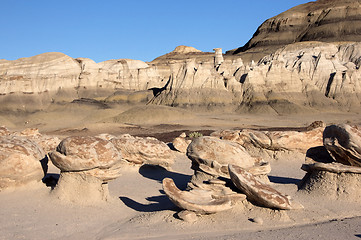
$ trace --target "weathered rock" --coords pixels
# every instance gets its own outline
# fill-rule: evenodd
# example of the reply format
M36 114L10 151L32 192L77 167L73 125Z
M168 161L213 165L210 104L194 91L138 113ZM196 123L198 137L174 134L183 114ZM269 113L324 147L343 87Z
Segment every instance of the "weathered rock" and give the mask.
M197 221L198 218L195 212L186 210L184 210L182 211L177 214L180 219L186 222L191 223Z
M60 177L56 186L52 192L52 194L61 200L61 201L70 202L82 205L93 205L108 201L112 198L109 194L108 185L104 184L103 180L97 177L88 174L83 171L79 172L61 172Z
M279 114L302 113L313 111L313 109L322 111L334 109L353 111L358 111L360 100L358 94L361 90L357 83L361 73L359 69L360 49L360 43L332 43L307 42L303 43L291 44L277 50L274 54L266 56L256 64L246 67L240 68L235 75L236 80L241 83L238 90L244 92L240 112L256 112L272 114Z
M4 126L1 126L0 129L0 136L7 136L11 134L10 130Z
M307 164L303 164L301 168L303 170L307 172L320 171L325 171L333 173L352 173L361 174L361 168L357 166L350 166L335 162L329 163L316 162L316 163Z
M193 139L187 150L187 155L192 161L192 168L199 169L210 174L215 174L219 176L228 176L228 170L227 168L228 164L232 164L238 166L248 169L250 169L256 166L257 160L249 155L242 146L236 143L229 141L223 140L213 137L204 136Z
M44 176L44 172L41 160L45 161L45 154L43 150L34 142L28 139L23 137L11 136L0 136L0 190L4 188L19 186L32 182L36 181L36 182L40 181Z
M174 162L175 156L169 147L163 142L155 138L149 137L144 138L140 137L134 137L128 134L124 134L110 140L114 145L122 154L123 159L129 162L142 165L142 164L157 165L165 168L170 169Z
M190 139L186 139L186 134L184 133L183 132L180 136L174 139L173 139L172 143L174 148L180 152L185 153L187 152L188 145L192 142L191 141Z
M230 187L231 183L228 171L228 164L234 164L246 168L257 176L258 179L265 182L269 182L267 175L271 170L270 163L260 161L260 159L254 158L249 155L242 146L234 142L223 140L213 137L200 137L193 139L187 150L187 156L192 162L192 169L195 171L188 185L188 189L199 189L216 192L219 195L226 195L230 196L236 194ZM237 201L237 194L236 196L233 200Z
M27 128L20 132L16 132L11 134L17 136L22 136L32 140L38 144L46 153L56 150L56 148L59 144L61 141L58 137L54 136L45 135L41 134L37 128Z
M360 13L361 9L359 0L319 0L299 5L265 21L257 30L251 39L242 47L231 52L236 54L240 52L243 57L246 52L252 52L254 57L258 56L263 52L266 54L274 51L284 46L295 42L314 41L328 42L349 41L361 41L360 35L358 34L361 30L360 25L361 20Z
M332 125L325 128L324 135L324 145L316 148L309 149L306 156L306 162L302 165L301 169L307 172L299 185L299 190L304 191L312 195L319 196L323 196L328 199L333 200L342 200L346 201L359 202L361 198L361 170L357 149L360 137L358 128L344 124Z
M56 167L63 171L70 172L91 170L96 168L103 169L108 169L122 161L121 154L115 147L111 142L99 138L93 137L87 137L75 136L63 139L57 148L57 151L51 152L50 155L51 160Z
M296 152L304 154L310 148L322 145L322 135L324 127L321 123L321 127L312 128L307 126L307 128L312 130L304 131L261 131L245 129L241 130L225 130L213 132L211 136L237 143L244 147L248 153L255 157L270 158L277 158L280 156L274 153L279 152L283 152L288 151L294 153Z
M256 179L252 174L248 172L244 169L238 166L232 165L230 164L228 167L232 182L233 182L236 187L246 194L248 199L259 205L271 208L284 209L284 210L297 209L304 208L301 204L292 201L290 197L279 192L273 188L269 185L263 183Z
M80 204L91 204L109 199L107 182L120 176L122 168L127 163L121 158L121 154L111 142L97 137L85 137L76 136L69 137L61 141L56 151L49 153L50 158L54 165L61 170L59 182L53 191L54 195L61 199L79 203Z
M339 200L353 202L360 202L361 196L361 175L359 167L349 166L338 163L316 163L312 164L304 164L301 168L307 172L303 179L299 187L299 191L304 191L311 195L318 197L322 196L323 199L334 200Z
M325 128L323 135L323 142L325 147L330 154L336 161L346 165L361 167L361 132L357 126L352 126L345 124L338 125L332 125Z
M166 177L163 181L163 188L166 194L171 201L177 206L182 209L195 212L201 214L209 214L227 210L232 208L231 199L226 196L214 197L212 191L199 190L183 191L179 190L174 183L172 179Z

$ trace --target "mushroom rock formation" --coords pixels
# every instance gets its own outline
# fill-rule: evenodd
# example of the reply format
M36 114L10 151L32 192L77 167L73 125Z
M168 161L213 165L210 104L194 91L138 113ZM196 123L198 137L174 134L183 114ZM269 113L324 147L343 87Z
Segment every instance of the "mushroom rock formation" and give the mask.
M361 167L360 149L361 137L360 132L357 126L350 126L346 124L340 124L326 127L323 134L324 147L320 147L309 150L306 156L306 163L302 165L301 169L307 172L300 185L300 190L305 191L311 194L323 195L330 199L340 199L348 201L355 201L359 202L361 198Z
M134 137L128 134L124 134L110 140L114 145L122 154L123 159L131 163L143 165L143 164L156 165L163 167L166 169L170 169L174 162L175 156L171 149L163 142L155 138L149 137L144 138L140 137Z
M24 185L25 184L36 181L40 181L44 177L44 173L45 169L43 169L42 165L45 158L45 154L41 147L33 141L23 137L13 136L0 136L0 190L5 188Z
M323 123L316 122L313 123L305 129L307 131L261 131L245 129L243 130L223 130L212 133L211 136L237 143L244 147L252 156L265 158L266 159L278 158L283 156L275 153L289 152L300 153L303 157L306 152L310 148L322 145L322 133L324 129Z
M302 209L303 207L302 205L296 202L292 201L290 197L279 192L267 184L263 183L258 180L250 173L241 167L230 164L228 167L230 176L233 183L236 187L246 194L247 198L251 201L262 206L266 207L286 210L295 209Z
M345 124L341 124L339 125L332 125L325 128L323 135L323 142L325 147L330 154L334 159L336 161L346 165L361 167L361 130L356 126L352 126Z
M165 178L163 181L163 188L166 194L171 201L177 206L182 209L194 212L198 214L209 214L227 210L232 208L232 203L231 199L227 195L217 196L213 195L214 192L200 189L195 189L188 191L182 191L177 188L173 180L169 178Z
M350 166L335 162L326 163L322 162L315 162L311 163L307 163L302 165L301 169L307 172L302 180L298 190L304 191L312 195L325 197L331 200L342 200L349 201L360 202L361 196L361 168L356 166Z
M173 147L177 150L182 153L186 153L188 147L191 142L191 140L190 139L186 139L186 135L187 134L183 133L178 137L177 137L172 141Z
M227 193L232 192L232 190L226 186L229 179L228 164L232 164L246 169L256 175L264 181L269 181L267 175L271 170L269 163L263 162L249 155L241 145L230 141L223 140L213 137L206 136L204 137L199 137L194 139L188 147L187 152L187 156L192 162L192 169L195 171L190 183L187 184L191 188L200 188L216 190L220 192Z
M54 165L61 170L60 178L58 184L52 192L61 199L84 204L91 204L109 199L107 183L121 175L120 171L126 162L121 158L121 154L110 141L95 137L86 137L74 136L62 140L58 146L56 151L49 153L50 158Z

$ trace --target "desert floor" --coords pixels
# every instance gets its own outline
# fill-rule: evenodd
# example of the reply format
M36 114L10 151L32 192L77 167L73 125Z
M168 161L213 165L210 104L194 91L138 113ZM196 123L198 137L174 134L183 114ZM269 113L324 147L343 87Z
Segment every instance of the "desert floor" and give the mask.
M263 208L249 204L237 204L233 209L215 214L200 216L195 223L187 223L177 218L176 214L179 210L168 199L162 189L161 180L166 177L172 178L180 189L184 189L194 171L190 169L191 162L185 154L177 153L176 161L171 171L153 166L129 166L119 178L109 183L109 191L112 198L109 202L88 206L60 201L51 194L51 186L47 186L43 183L36 183L14 189L8 189L0 192L0 239L329 239L361 239L361 204L353 202L331 201L325 196L299 192L297 185L306 173L300 169L304 158L290 156L288 160L271 162L272 170L269 177L274 188L291 196L304 205L305 209L299 210L282 211ZM183 132L199 131L206 135L215 130L222 129L299 129L317 120L323 120L326 124L341 123L361 124L360 114L344 113L319 113L279 116L274 116L213 112L180 111L175 113L166 109L146 111L142 107L131 113L127 112L132 106L104 109L94 106L67 105L61 107L55 106L46 111L28 114L20 113L1 113L0 118L0 125L4 125L13 130L21 130L28 127L38 127L41 133L63 137L71 135L95 135L101 133L109 133L115 135L126 133L138 136L153 136L167 143ZM59 174L59 170L50 164L48 174L56 178ZM263 219L263 225L250 220L257 216Z

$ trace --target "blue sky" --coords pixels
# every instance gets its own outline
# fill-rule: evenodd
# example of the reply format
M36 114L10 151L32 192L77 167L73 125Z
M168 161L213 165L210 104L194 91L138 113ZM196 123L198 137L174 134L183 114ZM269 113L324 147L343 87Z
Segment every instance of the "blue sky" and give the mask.
M164 0L56 0L1 0L0 29L0 59L14 60L23 57L28 57L47 52L62 52L74 58L81 57L90 58L97 62L113 59L126 58L150 61L159 56L169 52L179 45L192 46L203 51L210 51L217 47L223 48L224 52L244 45L252 36L259 25L267 19L297 5L311 1L309 0L259 0L255 1L229 0L216 1L212 0L184 0L180 1Z

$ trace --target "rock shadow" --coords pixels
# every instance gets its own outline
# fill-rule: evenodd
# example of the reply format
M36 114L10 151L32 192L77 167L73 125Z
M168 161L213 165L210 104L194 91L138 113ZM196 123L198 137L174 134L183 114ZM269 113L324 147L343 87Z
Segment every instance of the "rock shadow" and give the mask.
M190 180L192 175L188 175L169 171L165 169L158 166L146 165L144 165L140 167L139 172L143 177L158 181L158 182L162 183L163 179L165 178L169 178L173 179L175 183L180 190L185 190L187 186L187 184Z
M324 146L317 146L319 147L314 147L307 150L306 155L306 157L311 159L315 161L315 162L328 163L334 162L333 158L330 155L327 150Z
M292 178L288 177L272 176L268 176L269 180L274 183L281 184L293 184L298 185L301 180L301 179Z
M146 198L147 201L154 202L154 203L147 204L143 204L135 201L127 197L122 196L118 198L126 205L126 206L135 210L139 212L155 212L167 210L171 210L176 208L176 206L170 201L166 195L160 195L158 196L154 196Z
M48 173L42 180L42 181L47 187L51 187L52 191L54 189L57 184L59 180L60 174Z

